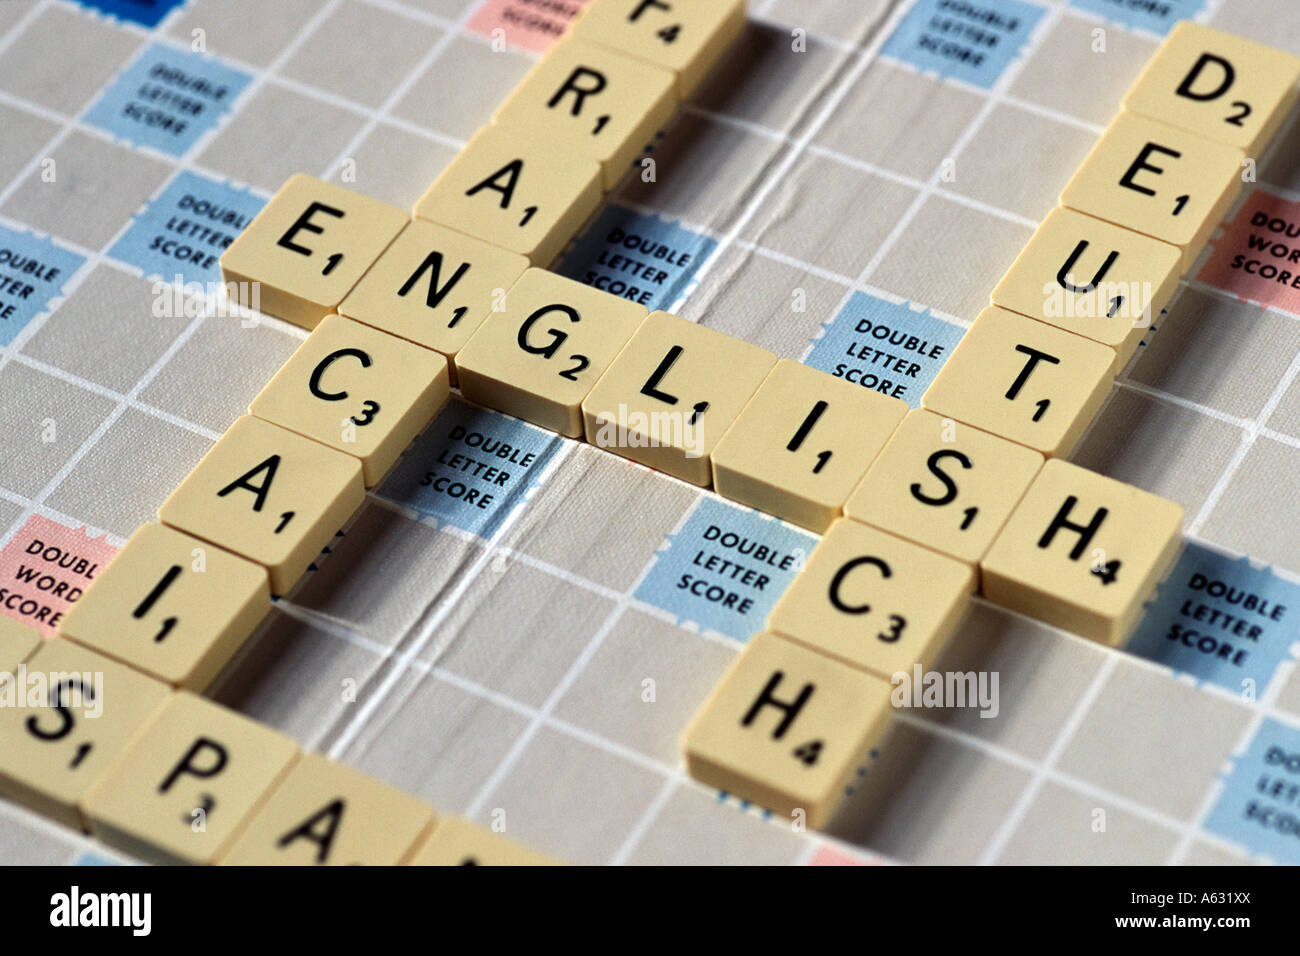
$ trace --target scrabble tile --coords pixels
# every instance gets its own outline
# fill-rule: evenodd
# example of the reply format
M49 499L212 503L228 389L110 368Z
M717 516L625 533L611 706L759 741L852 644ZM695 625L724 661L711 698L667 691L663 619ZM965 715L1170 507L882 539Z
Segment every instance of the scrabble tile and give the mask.
M582 403L587 442L702 487L711 481L710 454L777 360L771 352L659 310L645 320Z
M1175 246L1060 206L1046 217L991 295L993 304L1086 337L1116 349L1120 366L1127 362L1176 289L1181 271L1181 251Z
M856 772L887 729L891 718L890 685L876 676L862 672L777 635L764 631L751 639L687 729L683 742L688 772L695 780L792 819L798 810L809 827L819 828L829 819Z
M57 637L44 643L12 680L12 698L0 706L0 793L68 826L85 829L77 807L79 799L120 754L169 695L169 686L69 641Z
M80 803L94 836L138 858L153 862L202 864L213 863L298 757L298 746L293 739L188 691L178 691L157 711L123 755L99 778Z
M479 131L415 204L415 215L527 257L534 266L547 267L602 201L602 176L599 164L555 145L540 133L522 134L505 127L489 126Z
M504 310L490 315L456 358L461 388L466 398L571 437L583 436L582 401L648 313L645 307L543 269L530 269L507 293Z
M42 639L40 632L36 629L0 614L0 672L13 670L37 648Z
M557 44L540 60L493 115L493 122L520 136L538 137L551 146L597 161L602 167L603 190L611 191L670 119L677 104L674 73L611 48L577 39L566 39Z
M990 600L1095 640L1114 645L1126 636L1151 592L1167 570L1181 546L1182 508L1173 502L1061 460L1048 460L981 563L984 593Z
M1179 21L1124 98L1124 108L1243 150L1249 155L1258 158L1296 101L1300 79L1300 57L1187 20Z
M1090 152L1061 195L1061 205L1178 246L1182 250L1181 271L1187 272L1241 188L1244 154L1240 149L1207 139L1135 113L1121 112Z
M260 419L247 415L237 420L158 510L162 522L266 566L273 594L285 594L365 498L360 461Z
M377 484L413 439L427 426L449 395L449 373L446 359L434 352L339 315L329 315L315 329L250 405L251 414L360 459L366 487Z
M746 15L744 0L609 0L590 4L570 28L569 35L629 53L675 72L680 99L685 101L744 29Z
M973 566L845 517L830 526L805 567L769 615L766 628L885 679L916 664L926 667L935 659L967 609L976 581Z
M972 565L979 561L1044 462L1043 454L921 408L908 413L845 504L844 513L849 517L920 544Z
M1117 363L1117 353L1108 347L994 306L981 312L921 399L924 408L1020 443L1049 455L1066 455L1092 419L1108 393Z
M849 494L907 412L907 404L788 359L779 360L733 424L711 454L714 487L719 494L821 533L836 519Z
M509 866L546 866L559 865L557 861L538 853L500 835L456 817L445 817L440 819L431 835L408 861L410 865L427 866L473 866L486 865Z
M170 684L201 692L227 663L271 608L267 572L259 565L160 524L142 525L60 622L59 633Z
M460 349L530 264L523 256L470 237L431 222L418 219L411 221L338 307L342 315L454 358Z
M410 219L403 210L301 173L291 176L270 201L219 259L225 283L236 283L237 299L244 305L310 329L337 306Z
M432 808L420 800L316 753L306 753L301 757L250 820L220 861L223 865L399 865L435 821Z

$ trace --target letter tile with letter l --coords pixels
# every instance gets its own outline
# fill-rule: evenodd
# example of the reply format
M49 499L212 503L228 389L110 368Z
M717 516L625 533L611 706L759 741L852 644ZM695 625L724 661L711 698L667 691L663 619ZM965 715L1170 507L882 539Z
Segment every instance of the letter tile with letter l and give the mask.
M809 827L820 828L829 820L856 772L888 729L891 719L891 687L887 682L767 631L753 636L688 727L683 742L688 771L695 780L787 817L802 813Z
M1101 642L1115 646L1127 635L1147 600L1180 551L1183 508L1174 502L1061 460L1048 460L981 563L984 596L996 603Z

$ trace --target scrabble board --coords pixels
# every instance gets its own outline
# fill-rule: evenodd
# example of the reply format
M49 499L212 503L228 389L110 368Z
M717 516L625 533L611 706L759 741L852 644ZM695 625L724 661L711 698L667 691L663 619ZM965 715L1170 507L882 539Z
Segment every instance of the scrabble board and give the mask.
M665 474L453 396L205 692L211 698L329 757L558 860L579 864L1300 863L1300 498L1300 111L1290 111L1242 192L1126 363L1069 460L1182 505L1184 549L1126 641L1115 649L977 598L932 670L971 676L972 700L929 707L919 685L826 827L815 831L691 780L683 762L681 734L819 542L817 535ZM561 34L583 0L280 0L259 4L213 0L7 0L0 20L0 613L47 633L308 337L300 326L235 309L219 294L221 254L292 175L306 173L409 210ZM652 310L662 309L915 407L1108 124L1165 35L1184 17L1300 55L1300 21L1287 0L752 0L744 33L657 140L650 165L621 180L550 268ZM133 857L8 800L0 803L0 863L129 863Z

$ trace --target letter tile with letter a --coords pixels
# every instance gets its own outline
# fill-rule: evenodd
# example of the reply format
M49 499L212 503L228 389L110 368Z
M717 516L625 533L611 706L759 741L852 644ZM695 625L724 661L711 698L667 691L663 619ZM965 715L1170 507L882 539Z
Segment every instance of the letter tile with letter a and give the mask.
M296 174L288 180L249 225L221 255L222 277L241 304L311 330L329 312L333 311L410 219L404 210L304 174Z
M292 738L187 691L179 691L162 706L106 774L102 775L83 799L82 808L93 835L134 856L152 863L212 864L298 756L298 745Z
M524 135L506 127L488 126L477 133L416 203L414 215L527 257L533 266L548 267L603 199L600 164L550 144L542 134Z
M1181 271L1187 273L1241 188L1244 154L1240 149L1199 136L1157 120L1126 111L1121 112L1098 141L1061 194L1061 205L1174 245L1182 250Z
M1049 456L1067 454L1098 411L1112 384L1118 356L1112 348L997 307L989 307L981 312L922 397L922 405L926 409L1027 446Z
M1061 460L1048 460L981 563L984 595L990 600L1103 643L1115 645L1127 635L1146 601L1175 558L1181 546L1182 508L1174 502Z
M887 730L892 716L890 684L878 677L862 672L768 631L752 637L685 732L683 744L689 774L697 781L784 816L788 821L801 814L809 827L819 828L829 820L857 770Z
M201 692L234 655L270 609L267 571L261 566L162 524L142 525L60 623L60 633L169 683Z
M506 294L503 311L492 313L463 349L457 360L461 389L466 398L576 439L583 435L581 403L648 313L645 307L543 269L530 269Z
M238 419L159 509L161 522L229 550L267 567L272 593L285 594L365 499L360 460L260 419L246 415Z
M1300 90L1300 57L1187 20L1179 20L1124 99L1124 108L1244 150L1248 156L1258 157L1294 105Z
M259 809L220 861L224 865L399 865L434 823L433 809L420 800L318 754L306 753L300 758Z

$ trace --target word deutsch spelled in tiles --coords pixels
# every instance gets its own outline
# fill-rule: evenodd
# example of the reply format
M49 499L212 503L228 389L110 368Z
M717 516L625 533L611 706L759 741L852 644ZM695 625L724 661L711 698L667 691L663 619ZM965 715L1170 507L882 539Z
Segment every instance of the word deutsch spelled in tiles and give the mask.
M506 294L503 310L490 314L456 358L462 392L466 398L574 438L583 436L582 402L649 312L646 308L542 269L529 269Z
M503 302L507 291L530 265L525 257L430 222L418 219L410 222L337 308L341 315L437 351L452 360L488 315Z
M659 310L649 315L582 402L587 442L692 483L707 487L711 480L710 454L776 362L776 356L764 349Z
M833 524L812 553L807 565L768 616L767 629L886 679L917 664L928 666L941 650L966 611L975 586L974 567L846 517Z
M711 454L714 489L721 495L815 531L822 532L838 517L846 498L908 410L905 402L865 389L790 359L779 360Z
M400 209L310 176L299 174L292 176L222 255L220 261L224 282L240 303L310 330L341 303L365 272L403 228L410 218Z
M119 663L62 638L54 638L45 642L0 690L0 793L71 827L85 829L78 803L91 786L115 761L168 696L169 687Z
M849 517L913 541L972 565L980 560L1045 461L1042 454L1002 438L918 408L908 414L846 502L843 511Z
M237 420L160 508L160 521L261 564L268 569L272 593L284 595L365 498L360 460L258 418L246 416Z
M170 684L201 692L231 658L270 609L268 578L265 568L164 525L150 523L139 528L110 565L73 606L60 624L59 633Z
M1115 644L1128 633L1152 590L1175 559L1181 544L1182 507L1170 501L1058 459L1046 463L981 563L984 595L997 603L1102 642Z
M890 724L890 685L881 679L766 631L752 637L686 730L683 745L689 774L700 782L789 817L801 813L806 825L816 828L828 821L857 771Z
M166 863L208 864L215 861L299 755L296 741L255 721L182 690L172 695L141 731L124 754L96 782L80 804L94 834L107 843L144 860Z
M1048 215L992 293L991 303L1115 348L1120 366L1126 363L1176 290L1180 273L1180 251L1178 247L1060 206Z
M557 861L529 849L511 840L462 819L454 817L444 817L439 819L433 832L408 861L409 865L426 866L544 866L557 865Z
M493 123L503 126L520 139L538 137L557 149L595 160L601 165L603 189L612 190L660 129L666 124L677 106L673 74L615 50L576 39L562 40L537 64L493 115Z
M434 810L422 801L378 782L353 769L311 752L302 755L257 811L219 862L224 865L394 865L401 864L434 822Z
M599 164L551 144L543 134L521 136L504 127L490 126L479 131L415 204L414 215L450 228L527 257L533 265L545 267L562 251L588 217L595 212L602 198L602 175Z
M1118 357L1113 349L996 306L982 311L922 398L922 407L1027 446L1048 455L1068 454L1109 393Z
M1188 270L1241 188L1244 154L1241 150L1134 113L1122 112L1104 133L1061 194L1061 205L1178 246L1182 251L1182 271Z
M1187 20L1178 22L1125 97L1124 108L1241 149L1255 158L1276 132L1300 94L1300 57Z
M0 680L3 680L3 673L11 670L28 658L34 652L42 641L41 633L36 629L0 614Z
M336 315L329 315L316 327L249 407L253 415L360 459L366 487L376 485L414 438L426 427L449 396L449 371L443 356L381 331Z
M620 50L672 71L675 75L680 99L687 99L726 50L743 31L746 20L744 0L612 0L590 3L569 30L571 36Z

